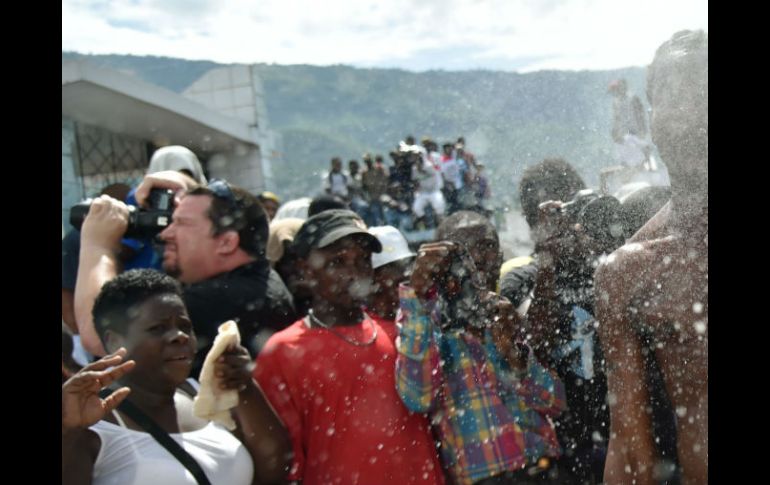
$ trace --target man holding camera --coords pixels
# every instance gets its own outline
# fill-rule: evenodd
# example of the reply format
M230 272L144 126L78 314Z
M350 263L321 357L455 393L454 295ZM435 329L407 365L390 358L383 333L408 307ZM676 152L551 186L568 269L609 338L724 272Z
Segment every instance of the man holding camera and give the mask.
M411 285L400 286L399 338L397 342L396 383L400 396L410 410L429 414L440 442L443 463L455 482L460 484L535 483L562 483L563 472L558 464L560 448L551 419L564 409L564 390L559 379L539 364L530 350L519 338L519 320L510 302L491 291L496 284L501 258L498 235L493 225L478 213L462 211L448 217L436 230L439 242L421 245L411 278Z
M136 191L136 197L140 204L145 204L152 189L165 188L176 192L173 220L158 236L164 241L163 269L184 284L184 299L200 343L193 375L197 374L220 324L232 318L238 322L244 346L255 356L258 349L254 339L260 331L281 329L295 319L292 297L278 275L270 267L265 255L268 227L266 215L256 198L244 190L220 180L213 181L204 188L182 173L169 171L147 175ZM82 225L80 262L75 295L76 317L84 345L94 355L104 355L104 350L95 331L91 312L95 298L104 283L120 273L120 263L116 256L121 238L129 227L129 209L124 203L106 196L95 199Z
M572 472L575 483L596 483L601 482L608 438L609 414L606 403L607 390L603 364L603 355L596 331L598 324L595 318L593 278L594 269L601 255L609 253L623 243L623 231L620 204L614 197L598 195L590 189L580 190L569 202L550 201L540 204L538 222L535 230L537 266L532 299L526 315L527 331L531 336L530 341L539 360L557 373L565 385L567 409L556 421L557 433L565 452L565 464Z

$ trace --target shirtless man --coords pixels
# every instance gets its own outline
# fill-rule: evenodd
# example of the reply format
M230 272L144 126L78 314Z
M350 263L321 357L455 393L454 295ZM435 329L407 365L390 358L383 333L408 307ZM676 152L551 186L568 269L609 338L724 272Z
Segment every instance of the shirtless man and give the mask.
M651 128L653 138L670 172L672 199L621 248L607 258L596 271L596 301L600 335L606 352L611 420L610 442L604 477L607 484L633 483L650 484L662 478L656 465L655 448L652 437L649 401L650 391L645 384L644 357L651 351L664 376L666 391L677 414L677 448L683 484L707 484L708 436L708 43L708 36L702 31L684 31L676 34L659 48L648 71L648 95L652 108Z

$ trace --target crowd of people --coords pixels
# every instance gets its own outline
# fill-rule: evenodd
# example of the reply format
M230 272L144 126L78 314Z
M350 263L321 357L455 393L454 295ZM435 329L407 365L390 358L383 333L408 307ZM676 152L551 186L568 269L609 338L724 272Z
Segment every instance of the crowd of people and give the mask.
M404 231L437 227L442 217L461 210L473 210L488 214L488 201L491 195L490 185L484 170L484 164L466 149L464 137L459 137L456 142L443 143L440 153L438 143L425 136L418 145L413 136L409 135L389 154L392 164L388 167L384 162L383 156L366 153L362 157L365 166L362 170L357 160L353 159L348 162L348 169L344 171L341 157L332 158L330 168L322 177L322 189L324 193L346 202L353 211L359 214L369 226L392 225Z
M708 235L708 37L703 31L682 31L660 46L648 71L648 93L652 111L650 132L672 179L666 191L651 187L618 198L588 188L579 173L564 159L548 158L526 169L518 186L521 206L535 243L534 252L504 260L500 237L485 205L489 190L482 163L466 150L463 139L442 145L408 137L390 155L394 165L386 167L381 156L363 156L364 170L352 159L346 172L336 156L323 180L323 193L314 199L284 205L275 193L253 194L223 180L207 180L194 154L181 147L165 147L137 188L108 191L91 202L81 227L63 240L62 335L62 483L128 484L259 483L346 484L699 484L708 482ZM144 208L159 188L173 195L173 218L153 237L130 240L132 204ZM417 247L408 243L406 232L434 226L434 239ZM217 417L201 413L204 392Z

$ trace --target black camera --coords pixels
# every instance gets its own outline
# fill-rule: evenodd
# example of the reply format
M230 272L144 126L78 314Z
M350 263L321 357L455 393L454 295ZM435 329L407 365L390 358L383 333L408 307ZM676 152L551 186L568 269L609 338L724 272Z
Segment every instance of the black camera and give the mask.
M560 212L569 224L580 224L587 235L606 247L621 245L624 239L624 224L621 205L617 198L610 195L602 195L591 189L585 189L578 192L572 200L563 204Z
M446 330L454 330L471 328L482 329L487 326L491 317L491 306L484 298L487 292L484 284L467 249L461 245L455 245L451 250L452 254L451 262L444 280L438 285L438 289L441 318L441 329ZM455 293L451 295L446 291L451 283L460 289Z
M174 207L174 192L166 189L151 189L148 199L148 209L129 206L129 221L124 237L139 239L152 238L170 224ZM83 221L88 213L93 199L87 199L70 208L70 224L80 231Z

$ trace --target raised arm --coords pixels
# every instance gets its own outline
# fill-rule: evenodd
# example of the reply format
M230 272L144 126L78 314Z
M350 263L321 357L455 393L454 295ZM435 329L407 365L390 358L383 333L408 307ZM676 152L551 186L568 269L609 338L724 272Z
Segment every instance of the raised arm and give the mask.
M121 248L120 242L128 224L129 209L124 203L103 195L93 201L81 229L81 242L78 271L74 300L76 321L83 345L90 353L99 356L107 354L95 329L92 314L94 302L104 284L116 276L120 271L120 262L119 255Z
M406 285L401 285L399 289L400 303L400 310L397 317L397 323L399 330L399 335L396 341L397 355L395 372L396 376L396 388L402 400L408 409L417 412L428 412L434 405L434 401L440 388L441 378L441 372L437 347L432 335L433 324L429 313L416 296L414 289Z
M399 285L400 310L397 319L399 330L396 346L398 354L396 362L396 386L402 400L411 411L426 412L432 408L443 380L437 344L433 337L434 324L431 311L436 290L440 286L449 286L446 280L446 275L452 255L453 244L444 240L435 243L423 244L420 248L410 280L410 285L403 284ZM460 292L459 287L453 286L445 288L446 292Z
M538 256L538 267L534 287L533 297L526 314L526 326L532 337L531 343L538 361L547 366L551 365L550 354L556 344L562 312L557 291L556 273L559 262L570 258L569 250L575 245L570 240L571 231L565 227L565 217L560 217L558 213L561 209L562 203L558 201L549 201L539 205L538 213L539 220L536 235L536 252Z
M121 348L117 352L88 365L75 374L62 385L62 484L91 484L93 468L99 449L99 439L89 428L118 406L127 396L130 391L126 386L117 390L106 398L100 398L99 392L131 370L135 364L133 360L121 363L126 351Z
M195 180L181 172L175 171L162 171L146 175L143 180L137 188L135 195L137 201L141 206L145 205L146 201L149 196L152 189L168 189L174 191L176 195L175 202L178 204L180 196L186 191L196 188L199 184Z

